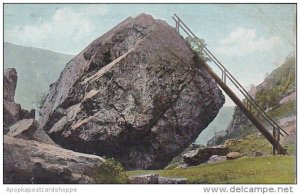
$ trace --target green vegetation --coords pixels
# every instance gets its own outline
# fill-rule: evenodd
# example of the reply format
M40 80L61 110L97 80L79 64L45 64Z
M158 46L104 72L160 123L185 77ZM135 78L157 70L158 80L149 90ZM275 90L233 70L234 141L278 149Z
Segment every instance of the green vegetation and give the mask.
M193 38L188 36L188 37L185 38L185 39L191 48L195 53L196 54L200 57L206 61L210 61L210 60L203 52L203 46L206 46L206 44L204 40L202 39L197 38Z
M239 152L244 156L255 156L256 152L260 152L265 155L269 155L272 154L272 145L260 134L255 133L250 135L249 135L244 138L240 140L229 140L227 141L227 145L229 149L229 151L235 152Z
M277 68L266 77L263 83L257 86L256 91L255 98L257 102L267 113L271 118L276 119L287 117L291 116L296 114L296 102L294 101L289 102L282 104L279 103L283 98L295 92L295 55L290 55L281 66ZM223 143L227 139L239 139L243 138L258 131L247 118L246 120L243 113L238 109L236 109L233 115L235 126L232 130L227 131L225 138L219 143ZM268 123L252 108L252 113L254 113L261 122L263 122L268 127ZM250 142L249 147L253 147ZM246 103L245 99L243 103ZM293 147L295 145L290 145Z
M293 156L267 156L263 157L245 157L240 159L228 161L212 164L204 164L197 166L184 169L156 170L149 170L131 171L127 172L128 176L143 174L157 173L162 176L171 177L184 177L188 178L188 183L210 183L214 184L223 183L266 183L264 184L273 183L295 183L296 175L296 158Z
M226 145L228 146L229 150L230 151L235 152L239 152L244 156L255 156L257 152L259 152L264 155L272 155L272 146L261 133L254 133L252 134L247 136L242 139L236 140L228 140ZM294 141L286 140L285 140L280 143L289 151L287 152L291 155L296 155L296 146ZM287 138L289 137L284 137Z
M124 183L128 183L129 180L127 175L122 166L119 162L114 159L107 159L106 161L102 163L98 166L93 169L93 176L96 182L96 183L107 184L113 184Z
M265 87L257 92L255 97L260 106L264 109L271 108L275 108L279 107L279 102L282 97L287 94L291 93L291 91L295 91L295 56L291 56L286 59L286 61L280 67L274 70L271 74L266 77L264 81Z
M280 118L289 116L297 114L296 113L296 101L292 101L290 102L289 102L280 106L269 111L268 114L273 118Z

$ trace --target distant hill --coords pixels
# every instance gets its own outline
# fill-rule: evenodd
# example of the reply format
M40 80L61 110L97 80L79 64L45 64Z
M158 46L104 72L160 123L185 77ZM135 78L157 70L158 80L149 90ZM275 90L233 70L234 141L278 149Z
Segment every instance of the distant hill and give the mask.
M36 103L34 102L37 96L43 93L48 93L50 84L57 80L61 72L65 65L73 56L54 52L53 51L36 48L22 46L4 42L4 68L14 67L17 71L18 75L18 79L15 100L16 102L21 104L23 108L28 109L37 109Z
M234 107L232 106L223 106L220 110L217 116L209 125L205 130L201 132L201 133L195 142L197 144L199 144L206 145L208 140L210 140L214 135L214 127L216 132L224 131L229 125L234 111Z

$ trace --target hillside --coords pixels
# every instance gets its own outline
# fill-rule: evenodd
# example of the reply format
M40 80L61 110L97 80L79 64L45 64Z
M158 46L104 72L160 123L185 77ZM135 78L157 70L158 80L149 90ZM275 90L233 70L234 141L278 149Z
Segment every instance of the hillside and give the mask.
M185 168L187 169L178 168L166 170L147 170L129 171L126 173L130 176L145 174L158 174L165 177L185 177L188 179L188 183L205 184L214 184L235 183L246 184L275 183L280 184L287 183L291 184L295 183L295 176L296 178L295 169L296 165L295 161L295 157L287 156L268 156L264 157L245 157L237 160L225 161L217 163L211 164L204 164L196 166Z
M37 104L36 106L35 100L37 96L49 92L49 85L55 81L59 76L66 63L74 56L54 52L47 50L36 48L22 46L4 42L4 68L15 67L18 73L18 82L16 92L15 101L21 104L23 108L28 109L37 109Z
M296 92L295 85L296 81L295 72L295 56L291 55L286 58L284 63L269 74L262 83L257 86L252 88L251 92L256 100L260 105L282 128L288 132L290 136L288 136L282 140L287 147L290 147L291 142L293 145L295 141L296 119ZM239 108L235 107L231 122L227 130L222 133L225 135L219 135L211 139L209 143L211 146L214 140L217 144L222 144L228 139L248 139L252 137L248 136L257 132L257 130L251 123L245 115L241 112ZM246 145L251 147L251 143Z

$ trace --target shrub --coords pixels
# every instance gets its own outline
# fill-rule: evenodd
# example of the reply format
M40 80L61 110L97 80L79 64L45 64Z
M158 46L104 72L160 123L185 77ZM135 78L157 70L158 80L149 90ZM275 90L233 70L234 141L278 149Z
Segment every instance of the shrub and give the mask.
M205 48L206 44L205 41L203 39L193 38L188 36L188 37L185 38L185 39L193 51L200 57L207 62L211 61L210 60L210 59L207 55L203 53L203 45Z
M108 159L105 159L107 160L94 168L93 176L95 180L96 183L109 184L113 184L128 183L129 181L128 177L125 171L120 162L119 162L112 158Z

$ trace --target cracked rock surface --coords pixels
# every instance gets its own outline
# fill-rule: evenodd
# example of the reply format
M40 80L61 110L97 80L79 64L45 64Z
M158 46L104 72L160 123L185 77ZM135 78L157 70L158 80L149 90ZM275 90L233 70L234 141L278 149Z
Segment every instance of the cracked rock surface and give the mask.
M164 21L156 20L149 15L142 14L134 18L130 17L94 41L67 64L57 81L50 86L50 91L40 113L40 127L44 129L56 143L64 147L75 151L95 154L100 156L113 157L120 161L126 169L157 169L165 167L172 159L190 145L215 117L224 102L224 96L216 84L204 69L195 67L196 63L202 63L196 59L192 51L181 36L170 26Z
M4 159L3 170L4 168L4 183L12 184L45 183L65 184L70 183L95 183L95 181L89 172L94 169L95 165L99 165L105 160L98 156L79 153L61 148L57 146L43 143L31 140L27 140L19 139L7 136L4 136L4 147L5 147L3 155Z

